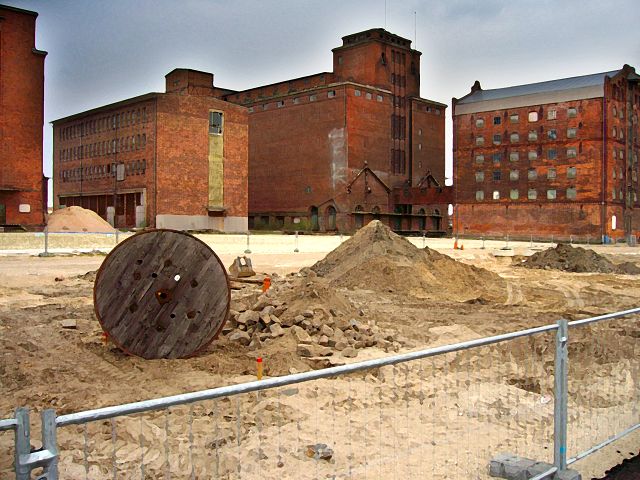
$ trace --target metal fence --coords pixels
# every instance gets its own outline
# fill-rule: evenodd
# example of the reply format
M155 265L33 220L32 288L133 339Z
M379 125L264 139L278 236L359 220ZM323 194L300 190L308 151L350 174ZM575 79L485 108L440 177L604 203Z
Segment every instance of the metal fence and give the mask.
M546 478L640 427L638 412L639 361L635 346L639 333L638 308L574 322L560 320L557 324L297 374L59 416L52 410L43 410L41 426L30 430L28 409L18 408L15 418L0 422L0 429L15 432L14 466L17 480L32 478L32 471L49 480L61 478L111 479L122 478L241 478L245 479L316 478L488 478L488 461L497 454L509 452L553 464L539 478ZM38 437L42 437L42 448L32 451Z

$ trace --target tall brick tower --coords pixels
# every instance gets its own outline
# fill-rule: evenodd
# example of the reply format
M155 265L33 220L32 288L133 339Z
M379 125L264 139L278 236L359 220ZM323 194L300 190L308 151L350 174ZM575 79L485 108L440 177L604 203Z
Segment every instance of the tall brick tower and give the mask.
M0 5L0 226L10 225L19 225L28 228L36 228L43 225L45 221L44 214L46 210L47 190L42 168L44 105L44 61L47 53L36 49L35 44L36 12Z

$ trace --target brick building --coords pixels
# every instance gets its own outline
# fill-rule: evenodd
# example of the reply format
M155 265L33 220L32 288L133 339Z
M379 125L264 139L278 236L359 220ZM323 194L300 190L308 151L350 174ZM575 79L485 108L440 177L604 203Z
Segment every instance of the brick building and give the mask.
M35 49L35 34L37 13L8 6L0 5L0 223L0 227L21 226L25 228L39 228L45 223L47 195L47 183L42 171L44 106L44 62L47 52Z
M342 37L343 45L333 49L333 70L238 92L228 92L223 99L246 106L249 112L249 222L251 227L289 228L328 231L350 231L374 218L379 218L396 230L417 230L441 232L448 226L447 206L452 200L452 189L444 186L444 125L446 105L420 97L420 52L411 49L411 41L381 29L374 29Z
M247 230L247 212L248 128L246 108L223 101L219 97L229 91L213 87L213 74L185 69L177 69L166 75L166 93L151 93L114 103L54 121L54 179L55 207L78 205L95 211L118 228L151 227L195 230L208 229L239 232Z
M637 234L640 229L640 214L638 168L638 118L640 107L640 78L632 67L625 65L622 69L603 73L484 91L477 81L468 95L453 101L454 151L454 182L455 198L454 231L460 235L510 236L526 238L530 236L601 241L605 237L622 238L626 234Z

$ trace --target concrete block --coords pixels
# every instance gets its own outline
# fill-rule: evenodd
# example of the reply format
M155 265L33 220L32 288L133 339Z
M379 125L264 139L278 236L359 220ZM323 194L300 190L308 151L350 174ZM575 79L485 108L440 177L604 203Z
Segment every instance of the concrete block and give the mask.
M543 462L536 462L536 463L527 469L528 477L529 478L535 477L535 476L543 473L547 471L553 467L553 465L549 463Z
M582 480L582 477L580 473L574 470L568 469L556 474L553 478L555 480Z

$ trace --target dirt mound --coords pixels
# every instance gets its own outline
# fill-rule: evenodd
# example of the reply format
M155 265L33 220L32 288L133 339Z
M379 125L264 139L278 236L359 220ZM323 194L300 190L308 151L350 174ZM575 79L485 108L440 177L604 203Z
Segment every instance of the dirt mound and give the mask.
M72 206L56 210L49 216L47 226L49 232L80 232L103 233L112 233L116 231L112 226L93 211L76 206Z
M580 247L573 247L567 244L558 244L555 248L551 248L534 254L525 260L521 265L527 268L548 269L552 269L580 273L610 273L633 274L640 274L640 268L631 262L627 262L617 265L612 262L605 257L592 250L585 249Z
M394 233L379 221L373 221L310 268L315 272L330 281L333 286L403 294L421 298L442 299L456 299L464 301L482 296L500 302L504 297L504 281L496 274L483 269L460 262L429 248L419 249L404 238Z

